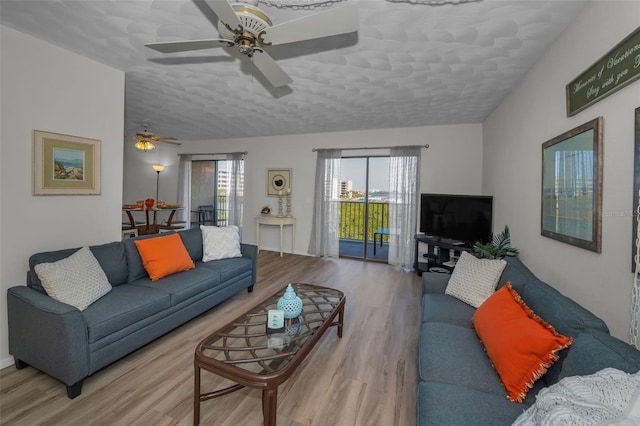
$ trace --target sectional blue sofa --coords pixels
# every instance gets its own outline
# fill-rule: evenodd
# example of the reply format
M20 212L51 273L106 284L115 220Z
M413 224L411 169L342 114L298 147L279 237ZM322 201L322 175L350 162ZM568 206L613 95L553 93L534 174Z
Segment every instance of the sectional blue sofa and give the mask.
M78 248L38 253L30 257L26 286L15 286L8 290L7 299L9 334L9 352L13 355L16 367L20 369L29 365L64 383L69 399L80 395L84 379L104 367L201 314L245 289L251 292L256 281L257 267L257 249L255 245L241 244L242 256L202 263L203 243L200 228L177 232L195 265L194 269L176 273L152 282L144 268L134 241L138 239L158 238L158 234L89 247L112 285L112 290L82 311L70 305L55 300L47 295L34 269L38 263L55 262L76 252Z
M640 371L640 352L630 345L611 336L605 323L589 311L540 280L518 258L506 258L507 264L498 283L498 289L509 281L526 304L539 316L554 327L561 334L575 338L570 348L559 353L560 358L534 386L528 393L523 403L510 402L506 397L506 392L486 353L472 325L472 317L476 309L444 293L451 275L425 272L423 278L422 317L418 346L419 380L417 392L417 424L434 426L459 425L472 426L499 425L511 425L523 411L535 403L536 394L543 388L556 383L564 377L589 375L608 367L616 368L630 374Z

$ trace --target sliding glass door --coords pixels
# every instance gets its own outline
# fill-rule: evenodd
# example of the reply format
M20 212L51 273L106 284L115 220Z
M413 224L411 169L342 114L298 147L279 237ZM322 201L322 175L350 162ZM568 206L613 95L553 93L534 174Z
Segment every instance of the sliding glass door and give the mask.
M229 199L230 188L232 179L232 161L220 160L196 160L192 162L191 171L191 226L197 226L201 224L205 225L224 226L228 225ZM242 187L239 192L242 193Z
M341 159L340 196L340 256L388 262L389 223L389 156L367 156L365 157L346 157Z

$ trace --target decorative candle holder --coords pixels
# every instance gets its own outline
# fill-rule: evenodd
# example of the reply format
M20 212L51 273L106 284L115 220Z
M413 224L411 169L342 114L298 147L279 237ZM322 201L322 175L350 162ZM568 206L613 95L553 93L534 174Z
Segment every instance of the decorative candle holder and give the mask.
M291 193L290 189L287 189L286 202L286 217L290 218L291 216L292 218L291 209Z
M279 191L278 198L278 212L277 217L284 217L282 203L283 203L281 191Z
M301 314L303 305L302 300L298 297L293 288L291 284L288 284L284 294L277 302L277 309L282 310L286 319L295 318Z

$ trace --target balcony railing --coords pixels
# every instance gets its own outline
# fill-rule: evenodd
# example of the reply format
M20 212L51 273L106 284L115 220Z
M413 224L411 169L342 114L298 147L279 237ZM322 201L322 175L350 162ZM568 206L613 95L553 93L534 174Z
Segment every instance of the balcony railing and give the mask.
M366 206L365 202L349 201L340 201L340 229L339 238L341 239L365 241L365 221L368 216L367 241L373 241L374 233L378 228L389 227L389 204L385 202L368 202L368 212L365 212ZM383 235L383 241L388 241L388 235Z

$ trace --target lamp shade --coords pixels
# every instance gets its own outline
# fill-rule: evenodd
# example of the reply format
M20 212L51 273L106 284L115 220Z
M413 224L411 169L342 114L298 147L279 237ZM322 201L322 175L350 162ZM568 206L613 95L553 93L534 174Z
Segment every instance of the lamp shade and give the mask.
M142 140L135 143L134 147L140 150L144 151L148 151L155 150L156 146L151 142L147 140Z
M161 165L152 165L154 171L158 172L158 173L163 171L165 168L165 166Z

